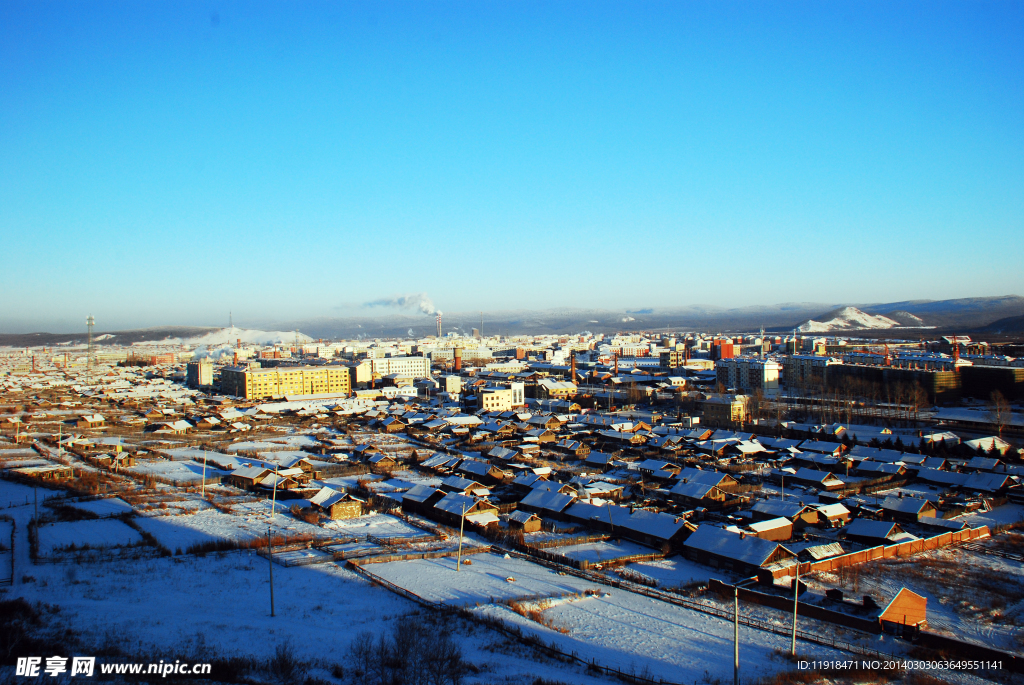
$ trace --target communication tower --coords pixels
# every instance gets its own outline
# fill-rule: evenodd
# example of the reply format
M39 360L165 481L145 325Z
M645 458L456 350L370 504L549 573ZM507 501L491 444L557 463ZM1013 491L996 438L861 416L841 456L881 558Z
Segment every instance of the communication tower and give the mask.
M93 331L95 324L94 316L90 314L86 320L88 335L87 360L87 376L91 379L94 363L95 365L93 337Z

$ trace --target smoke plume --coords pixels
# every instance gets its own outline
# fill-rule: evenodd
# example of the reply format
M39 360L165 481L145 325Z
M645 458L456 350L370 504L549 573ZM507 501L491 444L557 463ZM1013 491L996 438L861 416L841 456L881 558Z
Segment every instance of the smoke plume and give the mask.
M385 307L403 309L415 309L426 315L437 314L442 313L435 308L433 303L426 293L414 293L412 294L404 295L391 298L384 298L365 303L364 307Z

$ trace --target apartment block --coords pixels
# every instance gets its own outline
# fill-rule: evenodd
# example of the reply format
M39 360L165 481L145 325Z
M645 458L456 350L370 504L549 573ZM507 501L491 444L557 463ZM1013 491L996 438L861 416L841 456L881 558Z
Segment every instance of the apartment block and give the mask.
M328 366L302 366L267 368L258 368L237 366L224 368L221 373L221 386L224 393L248 399L262 399L294 395L348 395L351 390L349 367L340 365Z

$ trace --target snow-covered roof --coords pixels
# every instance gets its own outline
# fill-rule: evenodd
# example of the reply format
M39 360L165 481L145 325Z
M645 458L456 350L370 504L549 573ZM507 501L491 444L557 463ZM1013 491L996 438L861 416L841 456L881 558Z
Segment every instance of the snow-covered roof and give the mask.
M731 559L755 566L763 566L774 553L782 546L777 542L765 540L752 535L742 535L714 526L703 524L685 540L684 547Z
M542 488L535 488L520 502L520 506L527 506L554 512L561 512L573 503L577 498L575 495L565 494L555 491L549 491Z
M322 487L310 500L311 503L324 508L329 507L345 498L346 493L335 490L329 487Z

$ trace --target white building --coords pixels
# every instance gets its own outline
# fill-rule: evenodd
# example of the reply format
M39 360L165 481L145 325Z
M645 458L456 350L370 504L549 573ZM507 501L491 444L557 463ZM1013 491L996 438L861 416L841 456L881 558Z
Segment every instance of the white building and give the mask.
M740 391L749 392L760 390L766 396L774 396L778 394L780 387L780 379L783 368L781 364L773 360L748 357L738 357L718 360L715 365L718 382L728 388L734 388Z
M395 357L375 358L367 360L371 366L371 372L382 377L394 374L419 378L430 376L430 360L426 357L417 357Z

